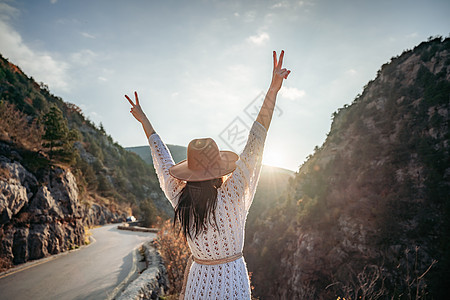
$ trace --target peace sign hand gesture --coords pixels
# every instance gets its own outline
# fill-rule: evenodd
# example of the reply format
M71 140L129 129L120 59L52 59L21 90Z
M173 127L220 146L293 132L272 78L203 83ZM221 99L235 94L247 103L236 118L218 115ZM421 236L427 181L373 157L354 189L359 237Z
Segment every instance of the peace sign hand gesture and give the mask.
M135 98L136 103L132 103L134 102L126 95L125 96L128 101L131 105L132 107L130 111L131 114L141 123L143 123L147 118L140 105L137 92L134 92Z
M149 138L151 134L155 133L155 131L152 126L150 122L140 106L138 97L137 92L134 92L135 98L135 104L126 94L125 97L131 105L132 107L130 111L130 112L136 119L138 121L141 123L146 134L147 138Z
M285 78L286 80L291 71L286 69L287 68L282 68L283 61L284 55L284 49L280 54L278 62L277 59L276 51L273 51L273 70L272 81L270 87L271 90L275 90L277 92L279 91Z

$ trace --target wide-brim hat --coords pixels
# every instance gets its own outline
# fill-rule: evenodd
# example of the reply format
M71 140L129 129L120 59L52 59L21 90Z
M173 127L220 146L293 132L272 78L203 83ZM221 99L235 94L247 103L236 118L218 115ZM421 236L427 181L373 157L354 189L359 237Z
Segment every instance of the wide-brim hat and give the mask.
M232 172L236 169L236 161L240 158L237 154L231 151L220 151L214 140L210 138L202 138L200 139L195 139L190 142L187 149L187 159L180 162L169 169L169 174L178 179L188 181L204 181L219 178Z

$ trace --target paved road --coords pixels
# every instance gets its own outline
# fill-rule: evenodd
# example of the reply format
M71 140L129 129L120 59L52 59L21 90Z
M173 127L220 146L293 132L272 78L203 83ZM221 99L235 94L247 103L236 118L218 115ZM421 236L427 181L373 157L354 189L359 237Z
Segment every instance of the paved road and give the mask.
M80 299L106 299L121 282L127 277L132 267L133 249L145 241L155 237L155 233L148 233L124 231L119 231L116 225L109 225L91 230L96 242L82 249L58 257L45 263L40 264L10 275L0 279L0 299L16 300L27 299Z

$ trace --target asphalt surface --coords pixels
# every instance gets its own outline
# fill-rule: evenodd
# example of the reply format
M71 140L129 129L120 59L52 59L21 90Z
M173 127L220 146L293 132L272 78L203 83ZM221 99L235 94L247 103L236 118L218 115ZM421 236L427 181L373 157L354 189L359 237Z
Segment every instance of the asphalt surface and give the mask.
M91 230L96 241L90 245L79 250L58 256L45 262L39 262L32 265L23 265L22 269L0 279L0 299L16 300L27 299L80 299L108 299L118 285L122 283L132 270L133 260L133 250L144 242L155 237L154 233L135 232L118 230L116 225L109 225Z

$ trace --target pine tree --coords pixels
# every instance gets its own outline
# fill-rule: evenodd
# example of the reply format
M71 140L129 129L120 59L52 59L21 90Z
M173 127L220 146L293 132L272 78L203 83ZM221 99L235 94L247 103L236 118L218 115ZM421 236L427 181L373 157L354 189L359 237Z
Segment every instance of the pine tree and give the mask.
M79 137L79 133L75 130L69 130L67 123L60 109L56 106L52 106L49 112L44 116L43 120L44 120L45 131L42 137L47 142L43 143L43 147L49 148L50 159L53 159L55 154L59 154L58 155L61 161L69 162L73 161L75 154L73 150L73 144Z

